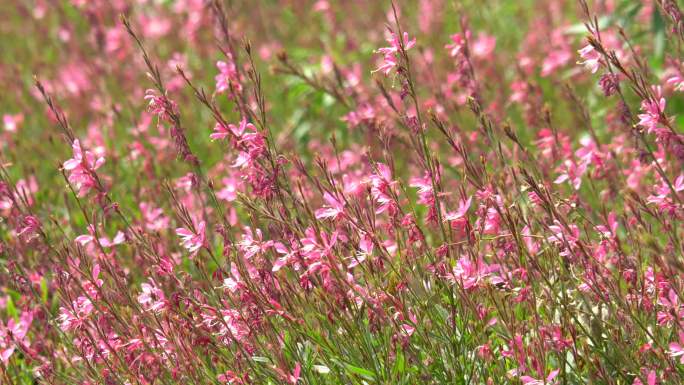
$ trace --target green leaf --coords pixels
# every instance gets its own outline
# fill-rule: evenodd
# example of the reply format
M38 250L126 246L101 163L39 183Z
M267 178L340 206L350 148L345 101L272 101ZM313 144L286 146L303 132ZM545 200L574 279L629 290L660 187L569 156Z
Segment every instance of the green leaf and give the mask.
M652 65L656 67L660 67L663 61L665 47L666 37L666 27L665 22L659 12L653 12L652 25L652 31L654 35L654 41L653 45L654 55L654 60Z
M7 303L6 307L8 316L13 318L17 318L18 317L18 313L11 295L7 297Z
M578 23L565 28L565 34L586 34L587 32L586 26L582 23ZM598 19L599 29L603 29L611 23L612 17L610 16L603 16Z
M271 362L269 358L260 356L252 356L252 360L256 362L265 363L267 364Z
M398 376L401 377L405 372L406 367L405 364L405 359L403 354L401 351L397 351L396 357L393 368L393 373Z
M48 303L48 288L47 279L44 277L42 277L40 285L41 289L41 298L43 303L46 304Z
M347 370L352 373L360 376L371 381L375 381L375 376L373 372L367 369L362 368L358 367L348 364L345 365Z

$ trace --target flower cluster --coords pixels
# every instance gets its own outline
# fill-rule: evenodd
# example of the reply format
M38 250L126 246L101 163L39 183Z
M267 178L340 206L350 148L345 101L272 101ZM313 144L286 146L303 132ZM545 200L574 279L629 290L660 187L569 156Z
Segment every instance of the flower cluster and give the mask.
M683 17L675 1L526 1L456 2L420 0L410 2L290 1L248 3L198 0L158 1L8 1L0 21L3 37L0 148L0 383L65 385L286 384L559 384L656 385L684 383L684 135L681 128L684 90Z

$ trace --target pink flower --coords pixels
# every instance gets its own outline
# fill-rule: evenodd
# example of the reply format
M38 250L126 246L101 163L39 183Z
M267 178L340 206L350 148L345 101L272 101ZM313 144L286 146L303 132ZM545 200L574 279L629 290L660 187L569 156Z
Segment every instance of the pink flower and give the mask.
M513 103L522 103L526 101L528 97L529 91L529 86L527 82L523 81L515 81L510 84L511 94L509 100Z
M33 313L30 311L23 312L19 318L19 322L16 322L14 318L10 318L6 326L3 323L0 319L0 360L3 364L7 364L17 346L23 347L28 345L28 340L26 337L33 319Z
M219 140L224 139L232 134L238 139L240 139L246 131L247 129L251 130L255 132L257 130L253 124L247 122L246 118L243 117L240 123L239 127L233 124L230 124L226 127L222 125L217 123L214 129L214 133L209 136L213 140Z
M150 279L149 283L142 283L141 285L142 293L137 297L138 303L142 306L144 310L153 312L158 313L164 309L166 305L166 301L165 296L163 291L159 288L154 280Z
M684 308L680 302L679 297L675 291L671 289L659 292L658 305L662 307L662 310L657 312L656 318L659 325L666 325L674 322L678 322L684 318Z
M243 89L239 79L239 73L231 55L229 53L226 61L217 61L216 66L220 73L215 77L216 85L216 92L221 93L232 89L239 92Z
M325 205L321 208L315 211L315 217L318 219L331 218L334 220L339 218L344 215L344 211L345 203L327 192L324 192L324 199L328 205Z
M674 215L676 214L678 206L673 200L672 195L676 194L684 190L684 175L681 175L676 178L672 186L674 190L673 192L670 186L666 181L662 180L659 185L654 185L655 193L648 196L646 200L648 203L657 205L660 211Z
M655 371L654 370L650 370L646 375L647 384L645 385L656 385L657 383L657 375ZM644 385L640 378L636 377L632 385ZM646 369L642 368L642 374Z
M617 215L613 212L608 213L608 226L602 225L597 225L597 229L605 238L609 239L613 239L617 237L617 231L619 224L617 221Z
M576 224L568 224L569 229L566 229L559 221L555 220L553 225L549 225L549 229L552 233L552 235L548 236L547 241L557 246L561 249L560 255L565 256L570 256L575 248L576 248L579 241L580 231Z
M684 347L682 344L684 340L684 334L683 332L679 332L679 342L673 342L669 344L669 350L670 356L674 358L678 358L681 364L684 364Z
M554 72L559 68L562 67L571 59L572 55L568 50L564 49L558 49L551 52L547 55L542 63L541 76L545 77L550 75Z
M359 126L364 123L372 122L376 115L375 109L372 105L365 103L360 103L356 109L351 111L341 118L341 120L347 122L351 129Z
M300 378L301 370L301 365L298 361L295 365L295 367L291 373L288 373L281 369L276 367L274 368L278 373L285 381L286 383L291 385L295 385L299 382Z
M377 173L372 174L369 179L371 183L371 195L378 204L379 205L376 211L376 215L389 210L391 215L398 210L398 205L390 194L392 193L394 185L397 183L392 180L392 175L389 166L382 163L377 163Z
M673 86L675 91L684 91L684 76L679 72L676 73L676 74L669 77L666 82L668 84Z
M60 322L60 327L63 331L67 331L84 328L86 322L95 309L90 300L84 296L80 296L75 300L74 300L69 308L61 307L60 310L60 315L58 319Z
M374 248L374 244L371 237L367 234L363 234L359 242L359 251L354 255L349 258L351 261L347 267L350 269L364 262L372 253Z
M641 102L641 110L643 113L638 115L639 120L638 125L646 129L648 133L654 133L659 137L666 131L661 125L662 114L664 113L666 106L666 101L662 94L661 87L654 87L654 93L655 95L653 99L646 99Z
M530 226L526 225L523 229L521 233L523 237L523 240L527 248L530 255L535 255L539 251L540 247L539 242L536 241L534 236L531 232Z
M417 202L421 204L430 206L434 204L434 197L433 190L432 181L429 175L424 175L426 176L412 178L409 183L409 186L412 187L418 188L418 198Z
M489 265L482 261L473 262L467 257L463 256L458 260L451 273L446 276L447 279L455 283L462 285L465 290L477 288L482 280L488 277L493 273L498 272L501 267L497 264Z
M491 56L496 46L496 37L484 34L480 34L477 39L473 42L472 47L472 53L475 58L481 59L485 59Z
M249 335L250 331L248 325L245 324L243 316L236 309L216 309L210 308L201 315L203 319L202 323L215 330L216 333L221 339L225 343L241 342Z
M279 258L273 263L272 270L273 272L277 272L285 266L290 263L290 262L295 256L298 252L298 248L294 243L292 246L292 250L288 250L284 244L278 242L274 244L274 248L278 254L283 256Z
M206 223L202 220L197 227L196 233L195 231L184 228L176 228L176 234L181 237L181 245L185 248L190 252L190 256L193 257L197 254L200 248L206 245L205 230Z
M173 27L172 22L170 19L157 15L152 16L148 16L141 13L139 18L140 20L140 24L143 28L142 31L144 36L148 37L152 39L156 39L162 37L168 33Z
M23 114L4 114L3 117L3 122L5 131L15 133L18 129L19 125L23 122L24 118Z
M91 190L100 188L95 172L105 161L104 157L98 156L92 152L83 150L78 139L72 143L73 157L65 162L62 167L68 172L68 180L76 189L79 197L83 197Z
M453 42L444 46L449 52L450 57L456 57L463 53L466 47L467 41L470 37L470 31L467 31L465 35L461 34L453 34L449 37Z
M546 379L539 380L529 376L521 376L520 378L523 385L550 385L556 383L553 381L559 373L559 368L549 373Z
M160 231L168 228L170 221L169 217L164 215L163 209L154 207L151 203L141 202L139 205L140 210L145 224L145 228L150 231Z
M416 39L409 39L409 36L407 32L404 32L402 36L404 41L400 42L396 34L392 32L386 40L391 46L378 49L378 52L386 55L396 53L400 51L403 42L404 50L408 50L412 48L416 43Z
M404 51L407 51L415 45L417 39L409 39L408 33L404 32L402 36L403 40L400 43L399 39L395 33L391 32L390 37L387 38L387 42L389 42L391 46L380 48L375 52L383 54L383 63L376 69L373 72L381 71L384 75L388 75L398 64L398 59L397 55L403 46Z
M667 85L672 86L675 91L684 91L684 75L681 70L683 63L672 62L666 71L663 77Z
M462 228L467 221L467 212L471 206L472 198L473 197L469 197L466 201L461 200L459 203L459 207L456 211L452 211L448 212L444 215L443 220L451 223L452 227L457 228Z
M222 178L222 181L224 187L216 193L217 198L225 200L231 202L236 200L238 191L242 188L242 180L232 177Z
M221 382L222 383L232 385L230 384L240 385L245 384L245 383L239 375L232 371L229 370L224 373L217 376L217 380Z
M387 76L397 65L397 61L394 55L388 55L386 56L385 56L382 63L381 64L374 72L381 72L385 75Z
M166 95L160 95L157 91L152 89L148 89L145 93L144 99L148 101L148 111L156 115L160 120L169 121L171 120L171 116L178 114L178 108L176 103L168 98Z
M119 230L112 241L109 238L105 237L98 238L99 245L105 248L109 248L121 244L125 241L125 234ZM95 240L95 229L92 225L88 225L88 230L89 234L85 234L77 236L74 241L78 243L82 246L85 246Z
M29 241L39 236L39 232L41 228L41 223L39 219L32 215L28 215L23 218L19 229L16 236L23 237L25 241Z
M584 47L578 51L578 52L583 60L576 63L582 65L586 68L592 73L596 73L600 65L600 54L595 50L593 46L588 44Z
M578 165L574 162L570 160L566 160L564 163L563 171L554 181L555 184L560 184L566 181L570 181L572 185L575 190L579 190L582 181L581 177L586 171L586 164L582 163Z
M238 244L238 248L244 253L243 256L244 259L250 259L256 255L264 253L274 246L274 242L269 240L264 240L262 229L256 229L253 233L251 228L247 226L241 240Z

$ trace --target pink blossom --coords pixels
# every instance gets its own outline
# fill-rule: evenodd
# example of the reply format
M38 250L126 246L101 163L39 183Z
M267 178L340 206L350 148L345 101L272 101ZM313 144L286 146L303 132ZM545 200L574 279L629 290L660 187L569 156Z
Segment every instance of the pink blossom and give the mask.
M274 248L278 254L283 256L279 258L273 263L272 270L273 272L277 272L285 266L289 264L290 262L299 252L297 245L293 243L291 250L286 247L283 243L278 242L274 244Z
M662 180L660 184L653 185L654 193L648 196L645 200L650 204L655 204L661 212L668 213L671 215L675 215L678 209L679 205L675 203L673 195L678 193L684 190L684 175L681 175L676 178L670 189L670 184L663 180Z
M274 242L269 240L264 240L262 229L256 229L253 233L250 227L246 226L241 240L238 244L238 248L243 252L243 259L250 259L253 257L264 253L274 246Z
M548 227L553 234L547 237L547 241L555 245L561 249L560 255L567 257L571 256L579 241L580 231L576 224L568 224L569 229L568 229L555 219L554 224Z
M67 172L69 181L76 189L79 197L83 197L91 190L100 188L95 172L105 161L104 157L98 156L91 151L83 150L78 139L72 143L73 157L63 163L63 167Z
M36 217L31 215L26 215L22 220L20 227L17 232L17 236L22 237L27 241L29 241L39 236L39 233L41 229L41 224L40 220Z
M244 323L243 318L237 310L233 309L213 309L209 308L201 315L203 319L202 323L209 327L216 330L216 333L224 343L229 344L237 342L242 342L250 333L248 325Z
M465 35L461 34L453 34L449 37L453 42L444 47L449 51L449 55L452 57L456 57L462 54L467 44L467 41L470 37L470 31L467 31Z
M657 375L655 371L653 370L647 370L646 378L647 382L646 385L657 385ZM636 377L632 385L644 385L640 378L641 377ZM642 371L644 370L643 368Z
M418 203L430 206L434 204L434 197L433 190L432 181L429 175L426 175L422 177L413 177L410 181L408 186L418 188Z
M148 16L144 14L140 14L140 23L143 27L143 35L152 39L156 39L164 36L170 31L173 26L170 19L162 16L156 15L152 16Z
M288 373L276 367L275 369L284 380L286 383L292 385L296 385L300 380L301 369L301 365L298 361L295 365L295 367L291 373Z
M608 213L608 226L602 225L597 225L597 230L605 237L609 239L617 238L617 231L619 224L617 221L617 215L613 212Z
M379 48L376 52L383 54L383 63L376 69L373 72L381 71L384 75L388 75L398 64L398 57L397 55L400 51L403 44L403 50L406 51L412 48L416 42L416 38L410 40L407 32L403 33L401 43L395 33L391 32L389 38L388 36L387 41L391 45L388 47Z
M642 101L641 106L642 114L638 114L639 122L636 124L646 129L648 133L655 133L659 139L666 130L662 125L662 114L664 113L666 105L666 101L662 94L661 87L654 87L654 93L655 95L653 99L646 99Z
M233 384L240 385L245 384L245 383L239 375L234 372L230 370L229 370L224 373L217 376L217 380L225 384Z
M374 245L372 238L367 234L363 234L360 239L358 247L359 251L353 256L349 257L351 261L346 268L351 269L359 265L365 261L373 253Z
M679 297L675 291L671 289L669 289L659 293L658 304L662 310L657 312L656 318L659 325L667 325L676 322L680 322L684 317L684 307L681 303Z
M684 74L682 74L681 69L682 63L672 62L668 67L665 72L663 76L666 84L673 87L674 91L684 91Z
M684 91L684 76L680 73L678 72L677 74L673 75L666 80L666 83L673 86L675 91Z
M121 244L125 241L125 234L119 230L112 241L105 236L98 238L99 247L100 245L104 248L109 248ZM92 242L96 239L95 236L96 234L95 229L92 225L88 225L88 230L89 234L85 234L77 236L74 241L82 246L84 246Z
M376 165L377 169L377 173L372 174L369 179L371 183L371 195L378 204L376 214L379 214L389 210L390 214L394 213L398 207L397 204L391 195L393 188L396 183L392 179L391 171L389 167L381 162Z
M448 212L443 216L443 220L450 223L451 227L460 231L464 231L468 222L467 213L471 205L472 197L467 198L469 199L459 201L459 206L457 210Z
M151 203L145 202L141 202L139 206L145 225L146 229L150 231L160 231L168 228L170 222L170 218L164 215L163 209L155 207Z
M196 230L191 230L184 228L176 228L176 234L181 237L181 245L190 252L190 256L193 257L197 254L200 248L206 246L205 229L206 224L203 220L197 226Z
M242 88L238 71L236 66L233 60L232 55L228 54L227 59L229 61L217 61L216 66L220 73L215 77L216 85L216 92L221 93L232 89L237 92L241 92Z
M582 182L582 176L586 171L586 163L577 164L570 160L566 160L563 165L562 172L554 181L557 185L566 181L570 181L572 186L575 190L579 190Z
M515 81L510 84L511 94L509 100L514 103L522 103L527 100L529 92L529 86L527 82L523 81Z
M576 63L582 65L592 73L596 73L600 65L600 56L598 52L594 48L590 43L578 51L583 61Z
M144 310L153 312L158 313L164 309L166 305L166 301L164 293L158 286L154 280L150 279L149 283L142 283L141 286L142 292L137 296L138 303L142 306Z
M556 383L554 380L557 376L559 372L559 369L556 369L549 373L549 374L546 378L541 380L528 376L521 376L520 379L523 385L551 385Z
M683 332L679 332L679 342L673 342L669 344L669 350L670 356L674 358L678 358L681 364L684 364L684 347L682 344L684 340L684 334Z
M344 215L344 211L345 203L327 192L324 192L324 199L328 205L325 205L321 208L315 211L315 218L320 219L330 218L334 220L339 218Z
M29 345L27 335L33 319L33 313L30 311L23 311L17 323L14 318L10 318L5 327L1 319L0 321L0 361L6 365L17 347L24 347Z
M58 319L60 323L60 328L64 331L69 331L79 329L84 327L88 319L95 309L91 301L86 296L80 296L72 302L71 306L67 307L60 307L60 315Z
M219 140L224 139L232 134L238 139L242 138L243 134L248 130L255 132L257 130L253 124L247 122L246 118L242 118L239 127L233 124L229 124L227 128L222 125L217 123L214 129L214 133L209 136L213 140Z
M238 196L238 192L242 187L242 183L239 179L232 177L222 178L222 181L224 187L216 193L217 198L232 202L236 200Z
M550 75L558 69L562 67L568 63L572 57L572 55L569 50L563 49L557 49L559 50L554 50L548 54L542 63L541 76L545 77Z
M172 117L173 116L178 114L178 107L176 103L168 98L166 95L162 95L157 91L149 88L145 93L144 99L148 101L148 111L157 116L161 121L171 121Z
M473 42L472 47L472 53L475 58L481 59L485 59L490 57L494 50L496 46L496 37L484 34L480 34L477 39Z
M21 123L23 122L24 118L23 114L3 114L3 122L5 131L13 133L17 131Z
M463 256L457 262L451 273L447 275L447 279L455 283L462 285L465 290L477 288L482 280L488 277L493 273L498 272L500 268L498 264L494 264L490 265L482 261L478 261L474 262L467 257Z

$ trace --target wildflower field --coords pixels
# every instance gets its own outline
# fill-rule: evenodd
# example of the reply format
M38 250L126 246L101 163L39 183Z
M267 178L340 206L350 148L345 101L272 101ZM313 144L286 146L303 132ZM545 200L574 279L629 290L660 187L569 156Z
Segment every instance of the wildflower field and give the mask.
M684 384L684 28L684 16L676 0L1 0L0 9L0 385L375 384L648 385Z

